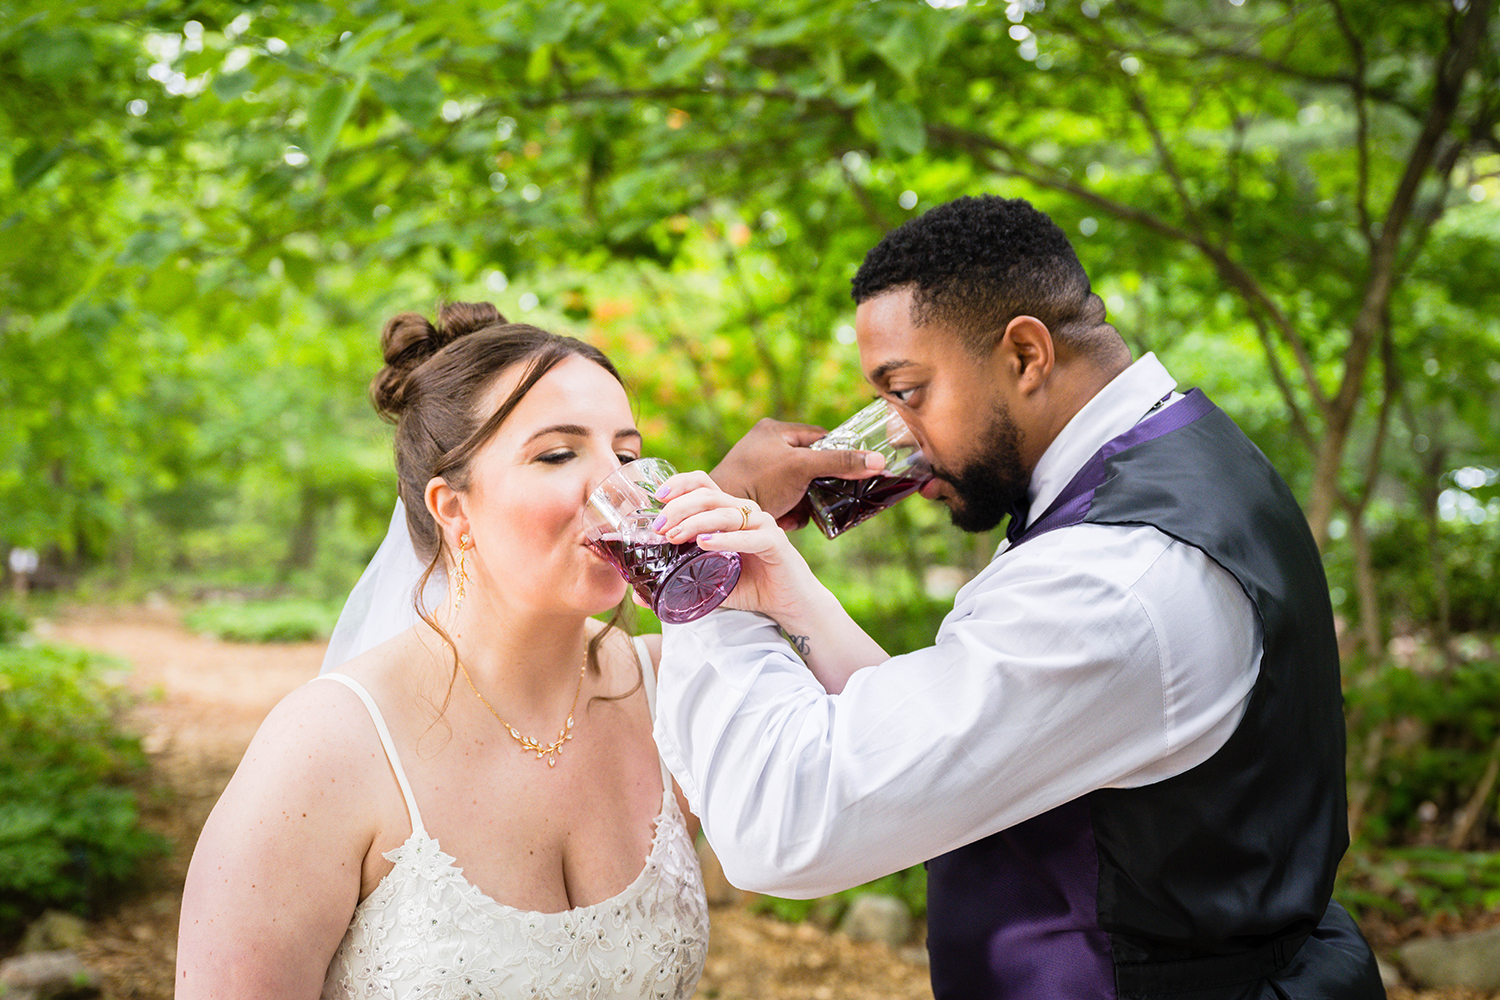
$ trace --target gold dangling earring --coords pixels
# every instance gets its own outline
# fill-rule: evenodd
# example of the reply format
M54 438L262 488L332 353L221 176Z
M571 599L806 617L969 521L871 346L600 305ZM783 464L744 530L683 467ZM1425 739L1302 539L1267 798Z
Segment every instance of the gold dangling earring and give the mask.
M461 608L465 595L465 589L468 580L465 567L466 552L470 542L470 536L466 533L460 536L460 552L456 584L457 591L454 606L455 612Z

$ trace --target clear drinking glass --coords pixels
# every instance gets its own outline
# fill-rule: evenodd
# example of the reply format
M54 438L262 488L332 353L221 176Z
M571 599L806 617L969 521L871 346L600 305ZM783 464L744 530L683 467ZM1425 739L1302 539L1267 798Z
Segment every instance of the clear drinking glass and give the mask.
M885 471L860 481L828 477L812 480L807 495L813 520L826 537L831 539L912 494L932 478L930 468L907 426L885 399L876 399L810 447L817 449L849 449L880 452L886 459Z
M654 496L659 486L677 472L669 462L655 458L641 458L618 468L590 494L584 511L590 525L584 538L587 545L619 571L662 622L675 624L691 621L712 611L729 595L739 578L742 564L738 553L704 551L693 541L675 545L650 527L665 505Z

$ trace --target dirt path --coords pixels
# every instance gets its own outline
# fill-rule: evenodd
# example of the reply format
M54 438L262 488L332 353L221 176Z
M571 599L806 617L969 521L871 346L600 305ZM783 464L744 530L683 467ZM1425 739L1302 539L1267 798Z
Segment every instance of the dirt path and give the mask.
M190 634L169 609L90 610L67 614L44 628L44 638L114 654L129 666L125 684L143 697L130 722L143 737L163 793L147 802L147 823L170 838L175 850L149 872L140 891L124 901L114 913L92 924L83 957L102 977L106 1000L168 1000L172 995L177 927L184 874L199 831L264 715L285 694L316 674L322 657L322 644L238 645ZM742 905L717 908L712 912L710 956L697 994L700 998L798 1000L931 1000L926 968L881 945L857 943L806 925L792 926L749 913Z

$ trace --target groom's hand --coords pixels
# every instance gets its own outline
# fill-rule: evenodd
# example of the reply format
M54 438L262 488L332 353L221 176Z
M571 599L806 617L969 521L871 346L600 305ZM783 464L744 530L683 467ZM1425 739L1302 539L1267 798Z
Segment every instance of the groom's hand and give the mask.
M868 478L884 468L885 458L877 452L838 450L816 450L806 447L825 435L825 430L815 426L762 418L730 450L709 475L724 493L750 498L763 510L771 514L782 528L789 530L805 525L811 514L805 502L806 488L814 478L829 477L852 479Z

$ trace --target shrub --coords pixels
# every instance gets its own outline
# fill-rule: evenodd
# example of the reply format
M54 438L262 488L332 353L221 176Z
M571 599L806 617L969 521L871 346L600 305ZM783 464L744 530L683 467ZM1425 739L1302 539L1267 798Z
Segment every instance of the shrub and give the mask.
M234 602L219 602L204 604L185 615L185 623L192 630L213 635L229 642L263 643L312 641L326 639L330 634L339 612L339 606L317 601L289 599L285 600L248 603Z
M22 613L8 604L0 603L0 646L11 644L27 631L29 623Z
M1378 508L1370 517L1371 557L1381 612L1401 630L1429 628L1440 616L1428 524L1417 510ZM1454 633L1500 631L1500 518L1491 517L1477 525L1463 518L1438 522L1438 542L1449 603L1449 626ZM1330 547L1325 560L1331 588L1345 599L1335 609L1357 620L1358 615L1351 547L1345 544Z
M1368 781L1369 798L1365 805L1362 835L1373 843L1421 845L1444 839L1455 811L1463 809L1483 781L1488 759L1500 735L1500 661L1477 661L1442 670L1424 671L1394 666L1364 673L1347 690L1351 777ZM1489 805L1481 805L1483 812L1476 831L1482 841L1491 842L1500 830L1500 822ZM1373 741L1380 749L1371 772L1363 773L1370 762L1362 758Z
M125 696L106 678L106 668L114 662L90 653L50 647L0 647L0 934L12 933L26 919L49 906L85 913L107 893L125 883L145 858L165 852L165 840L140 828L137 798L127 782L144 770L145 758L138 739L118 731L115 719Z
M823 916L823 922L830 925L836 923L855 896L867 893L875 893L896 897L905 902L915 919L925 919L926 905L927 874L924 866L919 865L882 877L866 884L824 897L812 899L788 899L767 895L757 896L751 905L752 912L767 913L787 922L800 922L816 916Z
M1500 909L1500 855L1492 852L1459 852L1433 848L1405 848L1351 851L1342 869L1335 897L1360 919L1373 915L1398 923L1413 917L1430 918L1440 913L1461 918Z
M872 602L862 604L851 602L845 605L851 617L892 656L900 655L932 645L942 620L953 608L953 599L937 599L922 597L891 604Z

